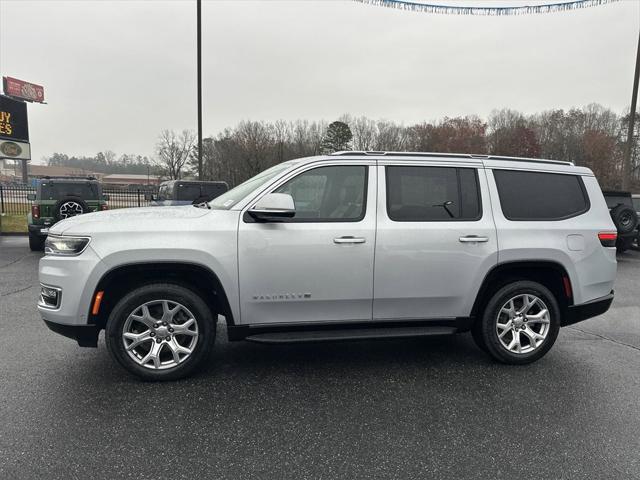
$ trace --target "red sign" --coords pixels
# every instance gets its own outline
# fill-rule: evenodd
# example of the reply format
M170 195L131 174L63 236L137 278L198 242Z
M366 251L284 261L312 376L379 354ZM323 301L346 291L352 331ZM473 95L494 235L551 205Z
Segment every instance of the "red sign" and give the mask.
M5 95L23 99L28 101L37 102L44 102L44 89L41 85L34 84L10 77L3 77L3 86Z

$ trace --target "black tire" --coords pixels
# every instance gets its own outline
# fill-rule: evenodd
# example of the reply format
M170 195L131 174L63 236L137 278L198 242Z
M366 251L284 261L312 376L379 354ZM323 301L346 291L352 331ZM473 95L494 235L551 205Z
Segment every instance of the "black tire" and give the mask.
M560 326L560 310L555 297L548 289L539 283L528 281L515 281L501 288L493 294L484 311L482 318L478 319L479 325L473 325L477 332L474 336L479 347L484 350L497 361L508 364L526 364L536 361L545 355L553 345L557 337ZM525 294L534 295L542 301L547 308L549 316L548 330L544 339L533 351L525 353L516 353L509 350L503 345L498 337L497 328L498 316L504 305L512 298Z
M619 204L610 211L610 214L619 234L627 234L634 231L638 224L638 218L635 210L631 207L623 204Z
M623 253L629 249L633 246L633 237L627 236L618 236L618 238L616 242L616 249L617 253Z
M215 338L216 321L217 317L213 314L199 295L191 289L175 284L159 283L146 285L135 289L120 299L113 309L107 322L105 336L107 348L112 357L129 372L143 379L153 381L165 381L174 380L188 376L205 363L211 351ZM156 300L166 300L179 303L188 309L192 313L197 325L198 333L197 342L193 348L192 353L180 363L172 367L164 369L159 369L142 366L131 358L125 347L122 334L128 317L137 310L141 305Z
M44 244L46 237L43 237L29 233L29 246L31 251L43 251L44 249Z
M56 221L62 220L71 216L75 216L81 214L88 213L90 210L86 202L82 198L74 196L68 196L63 198L57 202L54 208L54 214ZM67 204L75 204L80 211L71 215L61 211ZM76 210L76 207L73 208Z
M489 353L486 343L482 334L482 322L479 318L473 325L471 329L471 334L476 346L486 353Z

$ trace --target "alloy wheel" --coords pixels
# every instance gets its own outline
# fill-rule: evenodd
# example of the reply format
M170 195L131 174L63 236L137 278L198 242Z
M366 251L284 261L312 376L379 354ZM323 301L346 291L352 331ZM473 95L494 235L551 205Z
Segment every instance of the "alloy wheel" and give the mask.
M508 300L501 308L496 319L496 332L501 345L511 353L524 354L530 353L538 349L544 342L550 330L550 315L549 310L541 298L532 294L519 294Z
M64 203L60 206L59 213L61 218L64 219L74 216L79 215L84 213L82 206L78 203L73 201L69 201Z
M190 357L193 352L198 341L199 334L197 322L193 314L183 304L170 300L161 299L147 302L135 308L128 317L123 326L122 339L126 351L130 358L139 365L151 369L160 370L172 368L182 363Z

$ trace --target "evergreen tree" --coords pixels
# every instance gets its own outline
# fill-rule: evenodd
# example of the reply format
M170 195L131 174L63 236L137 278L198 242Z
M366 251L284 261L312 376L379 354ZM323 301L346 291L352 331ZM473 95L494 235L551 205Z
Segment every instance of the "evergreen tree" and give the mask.
M351 142L353 135L349 127L346 123L340 121L336 121L329 124L322 142L321 148L323 153L329 153L346 150L350 150L351 146Z

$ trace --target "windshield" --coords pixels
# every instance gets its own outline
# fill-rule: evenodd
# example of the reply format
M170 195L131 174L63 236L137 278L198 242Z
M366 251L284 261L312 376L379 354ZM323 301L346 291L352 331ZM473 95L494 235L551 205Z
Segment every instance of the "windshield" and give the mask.
M157 198L159 202L160 201L171 200L170 196L171 190L169 186L169 185L164 184L166 185L161 185L159 189Z
M285 170L294 165L290 162L285 162L272 167L262 172L216 198L209 203L210 208L220 210L228 210L255 190L259 188Z

